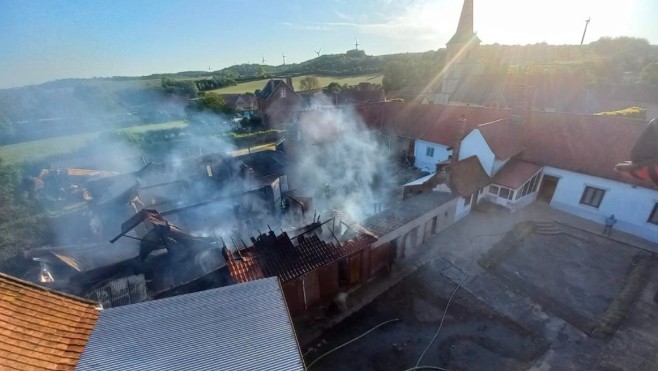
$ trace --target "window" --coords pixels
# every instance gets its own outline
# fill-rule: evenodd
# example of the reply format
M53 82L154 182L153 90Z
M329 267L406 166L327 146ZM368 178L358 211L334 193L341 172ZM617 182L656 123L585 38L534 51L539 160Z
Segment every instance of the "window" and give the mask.
M427 147L426 152L426 156L429 157L433 157L434 153L434 148L430 147Z
M534 192L537 190L538 180L539 182L540 173L536 174L522 186L519 190L516 195L517 200L528 195L529 194Z
M499 187L497 186L492 185L490 186L489 187L489 193L493 194L498 195L499 191Z
M603 189L596 188L594 187L586 186L580 201L580 203L586 205L598 208L600 205L605 192Z
M280 97L282 98L286 98L286 91L283 87L280 91Z
M510 192L510 189L502 187L501 186L499 193L499 197L507 199L511 199L513 192Z
M533 183L531 187L532 187L532 192L536 192L538 188L540 180L541 174L542 173L539 173L533 177Z
M658 203L656 203L649 217L648 222L654 224L658 225Z

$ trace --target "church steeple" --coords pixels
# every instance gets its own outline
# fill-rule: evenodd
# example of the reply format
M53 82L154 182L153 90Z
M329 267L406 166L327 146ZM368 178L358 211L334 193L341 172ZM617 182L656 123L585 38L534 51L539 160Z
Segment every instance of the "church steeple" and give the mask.
M441 91L435 98L435 102L441 104L447 104L452 101L453 95L464 77L471 75L482 73L482 64L478 62L477 53L474 53L480 43L480 41L473 31L473 17L474 11L473 0L464 0L460 18L456 32L448 42L446 48L446 58L442 75Z
M474 43L479 44L480 41L475 34L473 30L473 12L474 14L473 0L464 0L461 14L456 33L453 36L448 42L447 45L449 46L453 44L461 44Z

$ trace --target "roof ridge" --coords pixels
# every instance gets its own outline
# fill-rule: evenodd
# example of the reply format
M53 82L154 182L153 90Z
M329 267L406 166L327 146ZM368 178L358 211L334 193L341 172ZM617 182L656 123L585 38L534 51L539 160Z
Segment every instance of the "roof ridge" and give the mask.
M508 118L500 118L502 119L498 119L488 122L487 122L480 124L477 125L476 128L483 127L485 127L501 121L506 121L510 119Z
M0 272L0 281L5 280L13 283L18 286L27 287L37 290L40 290L45 292L56 296L60 296L80 302L94 305L99 307L100 303L92 300L79 297L59 291L44 287L32 282L20 279L10 275Z

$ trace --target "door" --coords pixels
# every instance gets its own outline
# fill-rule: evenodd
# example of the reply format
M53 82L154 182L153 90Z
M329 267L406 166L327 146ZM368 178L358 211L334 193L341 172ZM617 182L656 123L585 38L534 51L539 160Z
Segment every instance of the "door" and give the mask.
M474 208L477 204L479 194L479 190L475 191L471 198L471 208Z
M553 176L545 175L544 174L538 196L539 200L546 202L550 204L558 184L559 178Z

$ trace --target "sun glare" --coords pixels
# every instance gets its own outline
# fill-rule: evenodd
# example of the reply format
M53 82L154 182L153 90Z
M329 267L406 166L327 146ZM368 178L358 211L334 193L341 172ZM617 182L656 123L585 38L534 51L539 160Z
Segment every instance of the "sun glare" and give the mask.
M575 44L580 42L586 19L590 18L591 22L588 28L588 37L586 42L595 40L602 36L622 33L627 28L633 14L636 10L636 1L626 1L622 7L618 3L587 0L580 1L562 0L556 0L542 5L536 1L509 0L505 1L478 1L478 10L475 22L476 30L485 43L518 44L530 44L544 42L555 44Z

